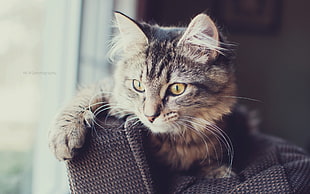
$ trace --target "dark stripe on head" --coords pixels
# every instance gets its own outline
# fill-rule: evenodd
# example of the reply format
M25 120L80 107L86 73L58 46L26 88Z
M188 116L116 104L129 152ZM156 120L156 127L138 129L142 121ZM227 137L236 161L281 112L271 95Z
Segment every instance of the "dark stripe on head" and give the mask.
M171 75L173 71L172 67L169 67L168 71L167 72L166 78L166 82L169 83L171 79Z
M208 93L213 95L218 94L227 86L225 85L219 85L213 82L209 82L211 83L207 83L209 84L207 85L200 83L190 83L193 85L201 90L202 90ZM211 86L208 86L209 85Z
M168 68L169 64L171 61L174 54L173 48L169 47L169 42L165 41L155 45L152 49L154 54L151 56L150 57L151 64L148 65L152 68L151 69L147 76L151 79L153 79L161 77L164 70Z
M159 78L161 76L163 69L166 67L167 63L166 65L165 60L166 56L164 56L164 58L160 61L161 63L157 65L160 65L158 68L156 75L156 78Z
M151 79L153 79L155 77L155 73L157 64L157 56L156 58L153 54L153 56L151 56L151 60L149 60L149 62L148 66L150 67L150 71L149 71L147 76Z
M205 91L209 93L210 92L212 92L209 87L201 83L200 83L194 82L196 83L191 83L192 85L198 88L200 89L198 90L202 90Z

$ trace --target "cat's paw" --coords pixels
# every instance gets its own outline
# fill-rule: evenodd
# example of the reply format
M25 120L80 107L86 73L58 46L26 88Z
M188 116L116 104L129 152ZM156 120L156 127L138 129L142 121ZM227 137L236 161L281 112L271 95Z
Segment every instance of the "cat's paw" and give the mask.
M69 160L73 158L76 154L78 150L83 147L87 133L88 129L92 126L92 122L93 114L91 111L86 111L76 116L61 116L56 122L55 126L50 130L49 135L49 146L52 151L58 160Z

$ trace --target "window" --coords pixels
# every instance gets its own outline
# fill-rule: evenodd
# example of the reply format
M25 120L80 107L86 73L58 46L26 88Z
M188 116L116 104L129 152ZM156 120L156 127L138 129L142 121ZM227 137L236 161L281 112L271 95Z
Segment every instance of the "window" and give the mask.
M42 42L42 35L45 0L30 0L26 1L20 0L2 0L0 8L0 70L0 105L1 109L0 122L0 193L19 193L23 191L30 194L31 184L31 161L32 149L35 138L35 134L39 119L39 110L41 99L41 95L39 81L42 77L54 77L54 75L44 75L39 71L40 66Z
M86 85L97 81L108 75L111 68L107 60L106 55L108 48L108 44L111 37L112 11L116 9L130 13L135 13L135 1L121 0L117 1L109 0L96 0L92 1L74 0L47 0L46 5L46 13L44 41L44 49L41 72L48 75L42 76L41 80L42 92L41 115L37 132L34 150L32 177L32 193L36 194L47 193L67 193L69 191L66 174L65 163L57 161L52 155L47 146L47 133L54 116L73 96L77 87L81 85ZM54 76L47 76L50 74Z

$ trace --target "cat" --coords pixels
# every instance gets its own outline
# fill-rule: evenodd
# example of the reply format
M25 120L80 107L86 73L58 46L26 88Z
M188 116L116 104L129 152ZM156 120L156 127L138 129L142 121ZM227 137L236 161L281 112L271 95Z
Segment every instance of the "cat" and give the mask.
M152 154L158 162L177 172L189 172L194 170L197 175L212 178L229 177L235 175L231 170L233 152L230 140L220 126L223 121L223 117L230 114L236 104L236 87L235 68L233 62L233 50L210 17L204 13L199 14L193 18L187 27L164 27L136 21L119 12L115 12L115 19L119 33L114 39L110 53L111 59L116 65L114 76L114 84L107 82L82 89L75 98L58 116L54 126L49 134L49 146L59 160L68 160L74 157L76 149L83 146L87 132L86 128L94 125L94 120L98 112L105 111L118 118L124 118L131 115L138 119L150 132L147 140ZM227 162L222 162L226 159L224 155L228 155Z

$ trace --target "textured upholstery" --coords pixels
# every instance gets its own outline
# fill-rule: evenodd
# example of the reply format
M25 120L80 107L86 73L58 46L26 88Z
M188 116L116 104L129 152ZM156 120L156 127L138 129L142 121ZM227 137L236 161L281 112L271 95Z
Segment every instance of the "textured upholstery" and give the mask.
M141 125L135 125L135 121L126 122L110 118L99 125L103 126L90 130L88 140L83 150L80 150L80 154L71 161L67 162L68 175L70 182L70 189L72 193L186 193L310 193L310 157L300 148L290 144L280 139L264 135L258 133L244 137L244 143L238 143L236 148L235 167L238 176L229 178L211 179L205 179L187 175L181 175L175 174L157 178L155 176L159 171L168 172L156 168L150 161L143 148L144 130ZM167 178L170 182L166 182Z

